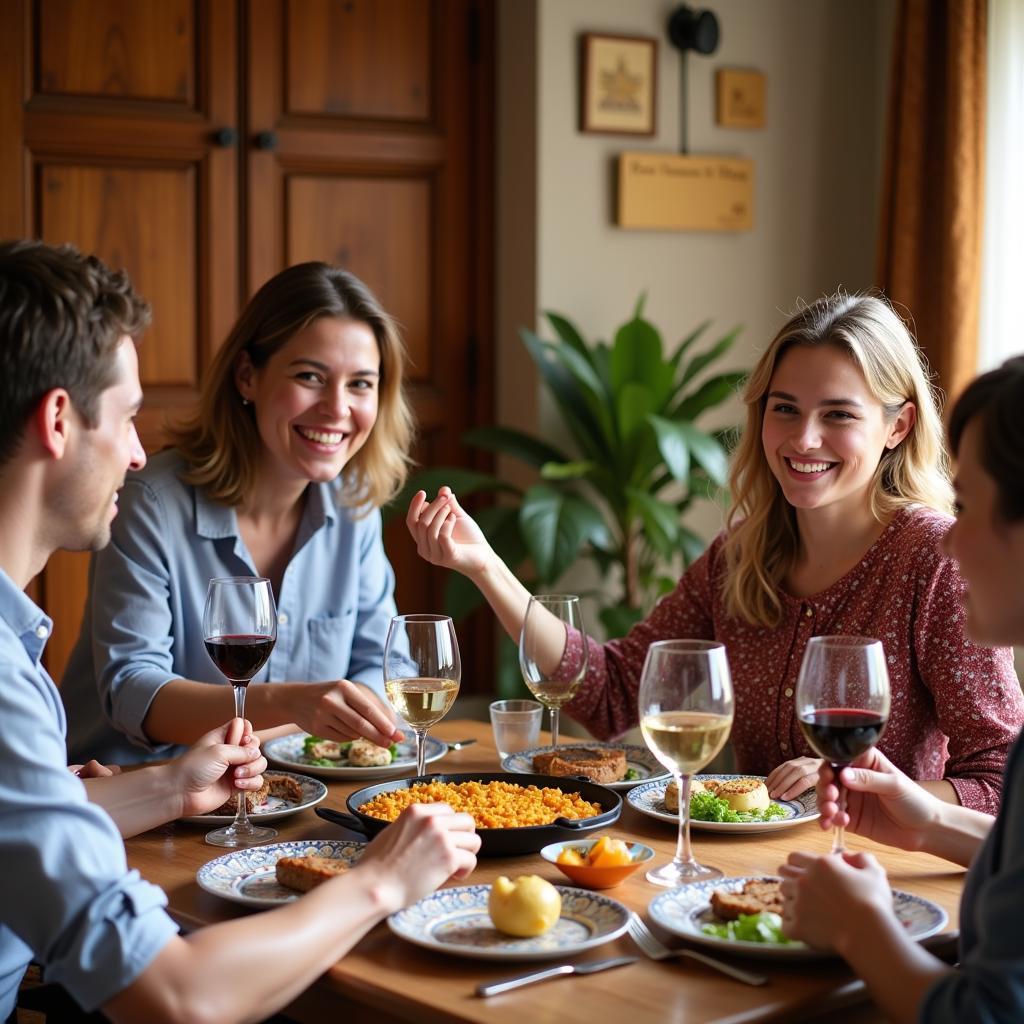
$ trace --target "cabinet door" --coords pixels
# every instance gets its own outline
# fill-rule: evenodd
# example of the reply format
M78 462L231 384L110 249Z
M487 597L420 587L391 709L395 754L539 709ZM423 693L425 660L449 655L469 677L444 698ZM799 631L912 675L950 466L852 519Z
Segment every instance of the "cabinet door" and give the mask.
M466 464L468 455L459 442L467 427L490 418L489 366L480 367L478 339L490 339L490 218L485 198L489 193L490 62L482 51L491 35L489 3L464 0L248 0L247 157L248 283L252 291L285 265L316 258L344 266L363 279L401 326L410 357L410 388L420 435L415 456L420 465ZM386 544L396 572L398 604L401 611L436 611L442 608L444 575L419 559L401 521L387 531ZM487 692L492 688L489 620L480 620L467 647L465 690Z
M153 322L140 347L140 371L147 401L139 419L141 438L149 451L160 448L165 418L193 401L200 372L236 317L239 303L237 183L237 146L218 130L237 126L237 15L233 4L209 0L6 0L0 7L0 130L6 129L0 171L0 235L38 237L53 243L71 242L127 272L153 308ZM78 631L85 596L88 555L61 552L53 557L38 582L36 595L56 622L47 653L49 669L58 678Z

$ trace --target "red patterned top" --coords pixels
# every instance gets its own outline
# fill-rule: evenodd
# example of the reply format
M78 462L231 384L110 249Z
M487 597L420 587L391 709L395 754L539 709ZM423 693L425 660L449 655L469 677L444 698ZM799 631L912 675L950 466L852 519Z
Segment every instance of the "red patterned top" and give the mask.
M794 692L806 642L815 635L862 635L881 639L886 653L892 691L890 720L878 747L914 780L949 780L963 805L994 814L998 810L1004 768L1010 746L1024 723L1024 702L1009 649L980 648L965 638L962 599L964 584L955 563L937 548L952 519L931 510L917 508L900 511L856 567L824 591L803 600L782 592L783 620L776 628L758 627L726 614L718 585L725 568L721 534L646 619L621 638L602 645L589 638L589 667L584 685L565 710L601 739L615 736L638 724L638 680L649 643L674 638L717 639L726 645L735 691L735 717L731 738L740 772L765 775L782 762L800 755L815 756L801 734L795 713ZM582 635L571 630L561 670L570 675L582 656Z

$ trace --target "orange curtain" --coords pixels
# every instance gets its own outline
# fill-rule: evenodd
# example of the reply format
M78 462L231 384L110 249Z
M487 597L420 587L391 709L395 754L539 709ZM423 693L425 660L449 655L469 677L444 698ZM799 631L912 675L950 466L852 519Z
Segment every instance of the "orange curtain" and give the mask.
M887 146L883 187L879 274L881 286L893 302L905 306L913 318L917 337L946 395L952 398L976 371L983 212L987 0L900 0L896 23Z

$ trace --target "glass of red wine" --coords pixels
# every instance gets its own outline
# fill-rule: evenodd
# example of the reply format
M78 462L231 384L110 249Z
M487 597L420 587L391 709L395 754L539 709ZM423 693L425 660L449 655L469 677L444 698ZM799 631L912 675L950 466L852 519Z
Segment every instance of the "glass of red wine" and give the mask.
M233 686L236 717L244 718L245 692L249 682L268 660L276 642L277 613L270 580L259 577L225 577L210 579L203 620L205 645L212 662ZM206 837L207 843L227 847L241 847L259 844L276 837L276 830L253 825L248 818L245 793L238 791L236 817L230 825L210 832Z
M818 636L810 640L804 654L796 692L796 711L801 730L814 751L831 763L839 793L839 813L845 812L845 791L839 779L839 771L877 743L888 720L890 705L889 678L881 642L874 639L850 636ZM836 824L833 834L832 853L844 852L844 828Z

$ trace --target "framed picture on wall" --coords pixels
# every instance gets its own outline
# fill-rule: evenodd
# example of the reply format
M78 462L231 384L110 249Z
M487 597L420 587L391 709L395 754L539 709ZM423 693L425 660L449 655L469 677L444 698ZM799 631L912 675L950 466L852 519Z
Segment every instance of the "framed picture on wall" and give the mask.
M581 36L581 60L582 70L580 131L590 133L641 135L652 136L656 130L656 86L657 40L649 37L618 36L588 33Z

